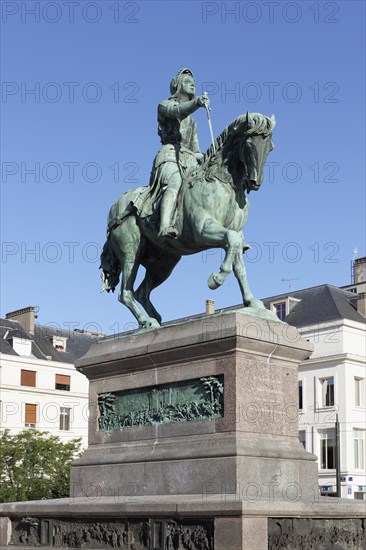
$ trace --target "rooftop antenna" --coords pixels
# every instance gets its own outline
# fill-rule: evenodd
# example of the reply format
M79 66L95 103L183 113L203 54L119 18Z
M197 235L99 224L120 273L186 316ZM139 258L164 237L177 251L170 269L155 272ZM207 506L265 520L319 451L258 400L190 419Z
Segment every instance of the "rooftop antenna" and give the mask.
M299 278L282 278L281 281L284 282L288 282L288 289L291 290L292 288L292 281L297 280L299 280Z

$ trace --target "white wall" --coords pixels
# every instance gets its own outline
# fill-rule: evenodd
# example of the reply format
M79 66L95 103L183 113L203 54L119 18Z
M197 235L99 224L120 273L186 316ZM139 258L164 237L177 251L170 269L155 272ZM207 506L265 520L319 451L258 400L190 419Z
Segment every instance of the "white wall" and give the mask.
M88 413L88 379L76 370L73 364L39 360L33 357L22 357L0 354L1 365L0 370L1 406L0 429L8 428L15 432L20 431L25 428L25 403L37 404L37 416L36 429L48 431L66 441L76 437L82 437L83 446L87 447ZM70 430L59 430L60 411L61 407L71 408L71 417ZM21 369L36 371L36 387L21 386ZM55 390L55 374L70 376L70 391Z
M359 485L366 485L366 470L355 469L353 428L366 429L366 418L365 397L362 407L355 407L354 390L354 377L366 379L366 372L365 350L366 336L365 325L346 320L329 325L319 325L300 329L302 336L315 344L315 350L309 360L303 362L299 368L299 378L303 383L303 408L299 416L299 430L306 430L306 446L307 450L319 456L320 450L320 441L319 430L334 428L337 414L340 422L341 468L341 476L347 478L342 484L342 496L352 498ZM335 390L335 405L331 407L322 407L321 388L318 379L330 377L334 376ZM319 470L319 485L335 484L335 470ZM352 493L348 494L349 487Z

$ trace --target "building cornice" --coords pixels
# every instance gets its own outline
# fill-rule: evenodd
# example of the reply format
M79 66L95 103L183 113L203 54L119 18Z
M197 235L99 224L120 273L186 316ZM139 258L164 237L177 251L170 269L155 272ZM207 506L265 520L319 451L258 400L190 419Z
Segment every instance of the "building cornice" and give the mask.
M1 384L2 394L6 391L8 392L20 394L35 395L39 394L46 395L51 395L56 398L69 398L88 399L88 394L86 391L85 393L68 391L57 390L50 388L49 389L29 386L18 386Z
M41 367L48 367L71 370L76 371L74 363L71 363L58 361L39 359L33 356L22 356L6 354L0 352L0 359L3 363L3 365L5 361L12 363L21 363L22 365L26 364Z
M366 361L364 356L356 355L348 353L344 353L340 354L332 355L318 357L314 358L310 358L300 363L299 368L300 369L303 367L316 367L325 363L330 366L334 366L334 364L342 364L348 362L362 366L366 366Z
M344 319L338 319L333 321L329 321L325 323L316 323L311 325L299 326L298 329L300 334L322 330L330 329L336 327L346 327L356 329L366 333L366 324L364 323L343 318Z

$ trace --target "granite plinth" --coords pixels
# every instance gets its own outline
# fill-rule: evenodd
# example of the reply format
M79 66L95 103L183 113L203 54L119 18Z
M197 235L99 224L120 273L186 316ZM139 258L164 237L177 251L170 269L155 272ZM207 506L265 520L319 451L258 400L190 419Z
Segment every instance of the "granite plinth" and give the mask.
M233 312L229 314L211 316L130 335L123 335L97 343L77 364L77 369L90 379L89 448L72 467L71 488L75 497L93 493L103 496L124 495L169 495L184 494L256 492L265 500L270 494L281 500L284 493L295 493L306 499L312 498L317 482L316 457L306 452L298 440L297 365L311 354L312 344L301 339L297 330L283 323ZM98 395L126 390L167 387L171 384L217 376L224 376L223 415L219 418L190 420L108 430L99 428Z

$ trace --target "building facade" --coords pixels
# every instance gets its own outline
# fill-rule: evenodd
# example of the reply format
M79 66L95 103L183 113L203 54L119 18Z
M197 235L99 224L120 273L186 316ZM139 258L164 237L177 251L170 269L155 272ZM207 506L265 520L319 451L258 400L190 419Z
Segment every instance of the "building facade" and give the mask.
M297 327L302 337L314 343L314 351L310 358L299 365L299 438L306 449L318 456L320 493L326 495L335 495L337 482L336 475L336 456L337 450L336 423L338 419L341 496L345 498L366 499L366 389L365 385L366 371L366 318L365 298L366 286L366 258L362 258L354 262L354 284L340 288L329 285L322 285L269 298L265 300L267 306L275 311L281 320Z
M35 428L42 431L47 431L65 441L81 437L83 447L87 447L88 419L88 379L74 368L75 361L87 352L91 344L97 340L100 335L87 332L60 330L53 327L35 324L35 308L30 307L7 314L5 319L0 319L0 334L1 340L0 351L0 430L9 429L15 433L27 428Z

